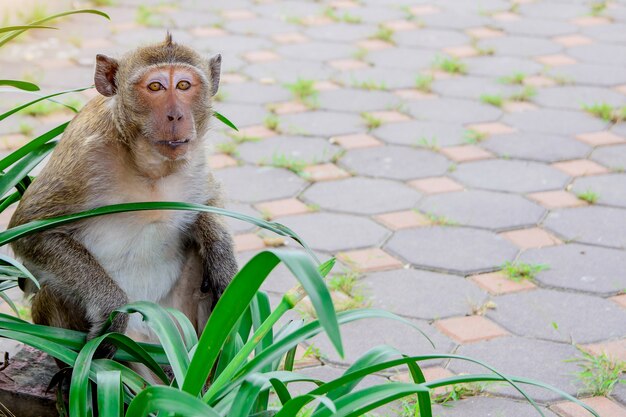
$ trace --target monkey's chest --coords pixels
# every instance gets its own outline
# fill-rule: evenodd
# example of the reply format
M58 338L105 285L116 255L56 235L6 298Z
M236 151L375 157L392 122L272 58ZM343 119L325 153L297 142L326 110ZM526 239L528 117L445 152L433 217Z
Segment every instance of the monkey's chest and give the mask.
M105 216L91 220L81 237L82 242L112 278L126 293L131 302L141 300L158 302L166 296L180 276L185 259L184 249L184 229L188 227L193 219L189 213L177 212L163 212L159 215L145 216L137 216L133 213Z

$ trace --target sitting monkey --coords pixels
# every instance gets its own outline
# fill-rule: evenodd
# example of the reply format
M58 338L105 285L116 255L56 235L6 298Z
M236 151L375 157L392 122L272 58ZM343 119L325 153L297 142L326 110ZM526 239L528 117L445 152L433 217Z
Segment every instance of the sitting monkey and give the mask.
M151 201L176 201L213 205L220 205L220 189L207 168L204 141L212 114L212 98L218 90L221 55L206 59L190 48L174 43L169 32L163 43L139 48L118 60L102 55L96 56L95 87L102 96L92 99L70 123L46 166L25 193L10 223L10 228L34 220L65 215L112 204ZM90 218L21 238L11 245L15 253L40 281L41 286L32 299L32 316L35 323L85 331L90 339L100 334L109 315L114 309L130 302L144 300L184 311L198 332L202 331L212 307L237 271L232 239L220 217L212 214L183 211L162 210L122 213ZM153 338L139 315L118 314L109 329L146 341ZM103 354L111 354L110 346Z

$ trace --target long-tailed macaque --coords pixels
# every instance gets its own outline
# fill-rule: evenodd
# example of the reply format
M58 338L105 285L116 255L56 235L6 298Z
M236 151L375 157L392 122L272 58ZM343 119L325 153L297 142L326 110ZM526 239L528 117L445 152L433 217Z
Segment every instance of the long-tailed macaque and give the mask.
M204 141L212 114L212 98L218 90L221 56L206 59L190 48L174 43L169 32L163 43L136 49L118 60L102 55L96 56L95 87L101 95L89 101L67 128L47 165L25 193L11 221L11 227L34 220L54 217L111 204L151 201L175 201L220 205L220 189L207 169ZM165 210L122 213L86 219L22 238L12 243L12 249L42 283L32 300L32 316L35 323L86 331L90 339L100 334L111 311L131 301L146 300L182 310L201 332L211 309L237 270L231 236L218 216L205 213ZM138 315L118 314L108 330L134 335L144 340L150 340L150 333Z

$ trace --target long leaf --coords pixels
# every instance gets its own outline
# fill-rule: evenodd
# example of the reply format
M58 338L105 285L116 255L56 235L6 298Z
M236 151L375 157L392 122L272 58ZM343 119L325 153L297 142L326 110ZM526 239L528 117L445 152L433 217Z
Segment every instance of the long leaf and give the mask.
M24 157L47 143L59 135L64 132L69 123L68 121L54 128L31 141L0 160L0 171L4 171L10 166Z
M0 86L10 86L21 90L28 91L38 91L41 89L36 84L25 81L15 80L0 80Z
M235 131L239 131L237 127L227 118L220 113L216 111L214 111L214 116L223 123L229 127L235 130Z
M181 332L185 346L186 350L188 351L195 346L198 342L197 334L195 329L193 325L189 319L185 314L180 311L173 308L166 308L166 310L175 320L177 325Z
M58 28L48 26L34 25L18 25L14 26L9 26L0 28L0 33L4 33L18 31L23 31L21 32L31 29L52 29L56 30Z
M83 91L87 89L92 88L90 85L89 87L85 87L68 90L40 97L36 99L16 107L0 115L0 121L1 121L10 116L31 105L44 100L61 95L70 93ZM0 46L2 45L2 41L0 41Z
M183 391L167 386L151 386L139 393L130 404L125 417L144 417L150 413L158 412L168 414L174 414L180 417L221 417L219 414L201 401L193 396Z
M124 403L123 398L123 389L121 371L103 371L97 373L97 395L98 413L99 417L123 417L123 407Z
M36 286L37 288L41 287L38 281L32 274L32 273L19 262L11 257L0 253L0 261L4 262L11 265L23 273L25 277L29 278Z
M43 145L30 153L13 166L9 171L0 178L0 196L4 196L8 191L16 185L54 149L56 143L48 143Z

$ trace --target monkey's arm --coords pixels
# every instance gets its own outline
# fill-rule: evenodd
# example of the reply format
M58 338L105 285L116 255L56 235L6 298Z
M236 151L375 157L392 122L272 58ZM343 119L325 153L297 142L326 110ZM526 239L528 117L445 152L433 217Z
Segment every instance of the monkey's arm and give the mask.
M200 213L194 225L194 236L199 248L199 253L202 260L203 268L203 279L201 289L202 293L210 293L215 304L231 280L238 270L237 264L234 253L233 240L223 221L219 216L209 213Z
M67 234L55 232L36 234L19 240L14 243L14 248L19 255L32 263L38 268L47 273L44 284L50 287L56 294L64 294L70 303L80 307L85 311L90 327L88 334L88 339L95 337L101 332L106 321L112 311L128 302L127 296L86 248ZM127 314L117 314L109 330L124 333L128 320Z

